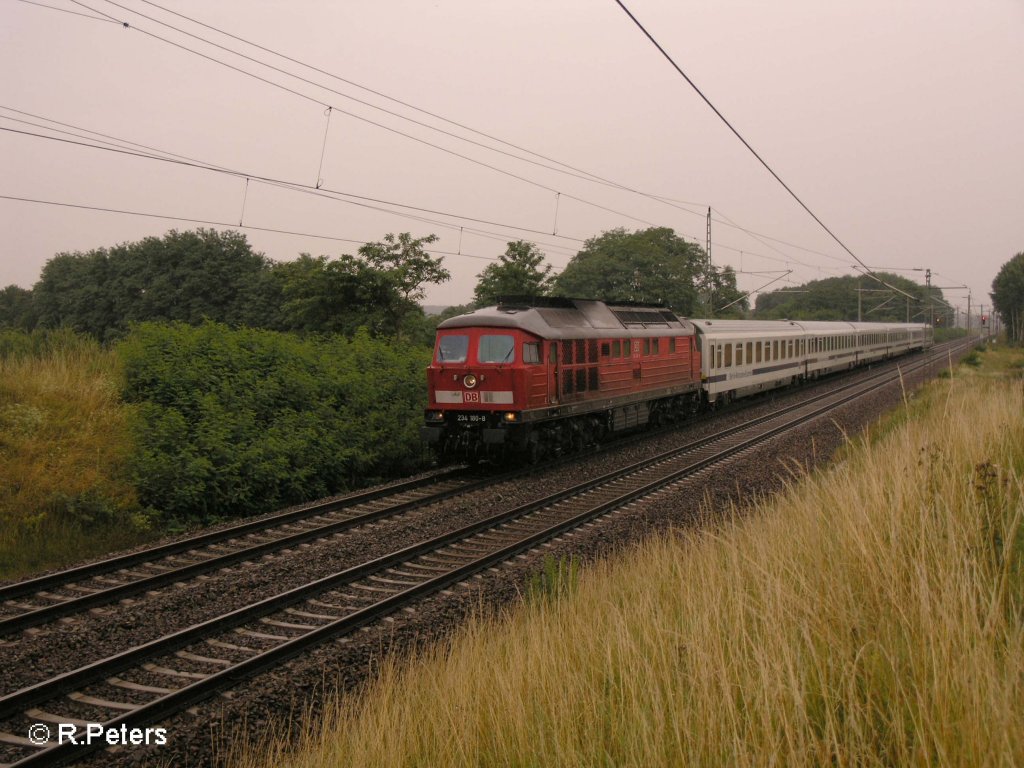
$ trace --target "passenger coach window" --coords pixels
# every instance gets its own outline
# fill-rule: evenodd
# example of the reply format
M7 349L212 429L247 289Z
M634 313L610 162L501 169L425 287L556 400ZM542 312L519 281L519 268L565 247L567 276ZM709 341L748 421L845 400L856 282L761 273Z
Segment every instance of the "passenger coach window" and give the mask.
M725 353L725 367L732 367L732 346L734 346L730 343L724 345Z
M523 344L523 362L529 364L537 364L541 363L540 342L527 342Z
M445 362L458 363L465 362L467 356L469 340L468 336L460 335L446 335L440 337L437 352L437 362L443 363Z
M612 341L611 354L612 358L617 358L621 357L621 341L617 340Z
M477 359L479 363L507 363L514 362L514 337L510 335L484 335L480 337Z

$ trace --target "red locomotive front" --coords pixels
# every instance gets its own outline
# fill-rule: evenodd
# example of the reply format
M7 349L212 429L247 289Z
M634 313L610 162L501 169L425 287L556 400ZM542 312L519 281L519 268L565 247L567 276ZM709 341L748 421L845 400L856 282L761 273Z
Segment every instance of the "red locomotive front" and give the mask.
M448 454L464 448L472 454L472 445L482 446L504 444L516 431L509 428L519 424L523 410L545 406L547 393L546 372L541 360L542 340L517 328L483 327L439 329L432 363L428 369L429 406L426 413L425 438L432 443L444 439L461 445L440 446Z

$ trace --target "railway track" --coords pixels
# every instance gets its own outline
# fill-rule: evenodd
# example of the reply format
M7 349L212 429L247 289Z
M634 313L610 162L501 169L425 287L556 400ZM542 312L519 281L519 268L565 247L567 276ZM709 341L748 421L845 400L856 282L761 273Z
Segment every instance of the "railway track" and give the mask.
M427 595L432 594L673 484L691 477L786 430L793 429L917 368L933 364L936 355L908 360L903 370L884 370L782 410L673 449L602 476L334 574L20 690L0 698L0 741L7 751L0 756L18 766L62 764L106 745L102 742L87 746L51 741L35 745L25 736L31 724L75 724L82 731L88 722L101 723L104 729L145 728L326 641L338 639Z
M496 477L481 477L463 468L412 480L191 537L171 543L0 587L0 637L6 635L204 574L345 531L491 485Z

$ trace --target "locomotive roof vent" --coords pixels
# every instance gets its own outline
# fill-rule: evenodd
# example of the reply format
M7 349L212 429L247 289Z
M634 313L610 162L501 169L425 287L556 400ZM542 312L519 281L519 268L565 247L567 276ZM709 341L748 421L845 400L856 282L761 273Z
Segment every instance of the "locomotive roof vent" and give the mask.
M679 323L678 319L672 311L664 308L631 306L633 307L614 307L610 309L625 327L645 327L666 328Z

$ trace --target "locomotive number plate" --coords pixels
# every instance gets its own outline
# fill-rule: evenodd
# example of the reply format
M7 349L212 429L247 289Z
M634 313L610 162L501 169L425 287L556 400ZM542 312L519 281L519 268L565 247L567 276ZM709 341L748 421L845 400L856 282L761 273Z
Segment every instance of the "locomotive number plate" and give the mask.
M487 418L486 414L457 414L456 419L457 422L471 423L486 422Z

